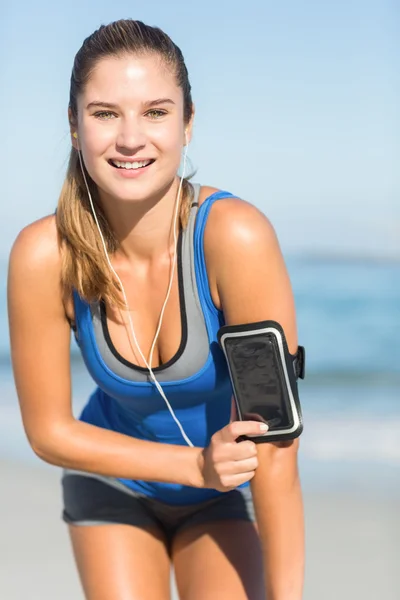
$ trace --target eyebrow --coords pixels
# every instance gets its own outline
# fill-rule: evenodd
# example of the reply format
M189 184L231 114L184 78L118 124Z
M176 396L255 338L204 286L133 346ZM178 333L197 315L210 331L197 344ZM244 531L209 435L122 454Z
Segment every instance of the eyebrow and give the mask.
M161 98L151 101L147 101L143 103L144 107L148 108L162 104L175 104L174 100L167 98ZM94 101L89 103L86 108L88 109L92 107L103 107L113 109L117 109L119 108L117 104L100 101Z

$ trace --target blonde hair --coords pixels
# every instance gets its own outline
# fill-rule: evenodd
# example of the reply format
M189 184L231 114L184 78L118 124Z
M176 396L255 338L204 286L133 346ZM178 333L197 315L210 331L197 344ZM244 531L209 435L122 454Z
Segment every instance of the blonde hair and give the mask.
M119 293L120 286L110 270L91 209L77 151L72 146L66 175L59 198L56 215L56 221L61 253L61 282L63 293L69 296L74 288L82 298L89 303L103 299L111 304L123 306ZM152 53L160 56L175 74L178 86L182 88L184 100L184 120L186 125L190 120L193 108L188 74L181 51L162 30L146 25L140 21L128 19L114 22L106 26L102 26L86 39L75 57L71 78L69 107L74 121L77 122L77 99L87 83L97 63L103 58L109 56L120 56L127 53L139 55ZM84 166L86 177L108 253L112 254L118 249L118 242L101 208L97 187ZM182 181L182 196L179 213L181 227L186 227L193 197L193 188L189 181L193 174Z

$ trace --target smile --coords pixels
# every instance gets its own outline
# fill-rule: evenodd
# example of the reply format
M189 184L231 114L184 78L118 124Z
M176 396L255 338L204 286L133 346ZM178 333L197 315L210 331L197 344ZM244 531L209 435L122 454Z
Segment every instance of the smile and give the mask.
M148 160L129 162L123 162L115 160L109 160L109 164L115 167L115 168L122 169L132 170L139 169L143 168L151 164L156 161L153 159L146 159Z

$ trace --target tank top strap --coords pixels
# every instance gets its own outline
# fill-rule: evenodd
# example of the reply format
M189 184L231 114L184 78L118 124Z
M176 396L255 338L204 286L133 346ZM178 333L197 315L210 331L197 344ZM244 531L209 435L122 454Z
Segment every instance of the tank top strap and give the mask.
M198 208L199 204L199 196L201 188L201 184L197 183L193 183L191 184L194 190L193 200L192 201L191 207L194 208Z
M209 310L221 320L221 312L215 306L211 296L204 253L204 232L208 217L212 206L217 200L225 198L238 198L230 192L223 190L214 193L207 198L198 209L197 213L195 230L194 231L194 247L196 270L198 290L202 304L204 302Z

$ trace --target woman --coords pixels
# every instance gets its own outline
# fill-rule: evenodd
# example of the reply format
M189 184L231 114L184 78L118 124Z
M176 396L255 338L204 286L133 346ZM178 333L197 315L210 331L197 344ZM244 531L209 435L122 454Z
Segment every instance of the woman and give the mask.
M68 523L75 558L86 597L91 600L168 599L170 564L174 569L181 600L209 599L297 600L301 598L304 556L302 499L297 466L298 442L255 444L248 440L236 444L238 436L259 434L261 423L235 421L231 408L231 388L227 368L215 334L222 325L274 319L283 326L291 354L297 350L295 311L291 287L275 233L269 221L252 205L216 188L192 184L177 175L183 149L184 159L192 134L194 111L187 71L180 51L162 31L132 20L122 20L100 28L87 38L76 56L72 73L68 114L72 147L68 170L56 212L26 227L19 235L10 254L9 309L13 365L24 426L33 451L43 460L63 467L64 520ZM97 386L78 420L71 412L70 325L74 329L85 363Z

